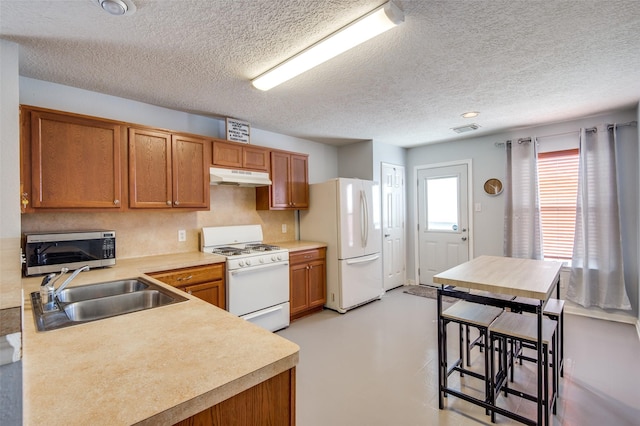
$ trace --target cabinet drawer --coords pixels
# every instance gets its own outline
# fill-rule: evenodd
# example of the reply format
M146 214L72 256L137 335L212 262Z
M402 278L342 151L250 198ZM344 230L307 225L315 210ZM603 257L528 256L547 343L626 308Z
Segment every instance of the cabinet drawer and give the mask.
M224 264L215 264L189 268L185 268L166 271L161 271L147 274L169 285L182 287L184 286L219 280L224 278Z
M314 249L302 251L290 252L290 264L305 263L315 260L321 259L325 259L325 254L326 248L317 248L319 249Z

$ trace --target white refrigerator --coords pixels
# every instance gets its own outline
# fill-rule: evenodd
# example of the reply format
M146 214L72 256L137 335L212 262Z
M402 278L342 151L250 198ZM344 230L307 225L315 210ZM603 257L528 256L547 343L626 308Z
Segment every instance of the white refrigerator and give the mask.
M300 239L327 243L327 299L325 307L344 313L348 310L379 298L384 293L381 251L382 238L380 214L380 186L372 181L348 178L336 178L323 183L311 184L309 188L309 210L300 210Z

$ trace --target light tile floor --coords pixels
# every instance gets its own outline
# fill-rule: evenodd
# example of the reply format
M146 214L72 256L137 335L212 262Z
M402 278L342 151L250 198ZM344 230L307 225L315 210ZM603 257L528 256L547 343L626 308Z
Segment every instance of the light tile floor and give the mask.
M297 426L473 425L492 424L483 409L451 396L446 399L444 410L438 410L436 300L406 294L399 288L386 293L382 299L350 311L343 315L327 310L294 322L278 334L300 345L300 362L297 368ZM552 424L581 426L600 425L640 425L640 343L635 326L565 314L565 375L561 380L557 415L552 417ZM510 395L503 403L523 415L535 417L535 404ZM516 381L526 387L535 383L535 365L517 366ZM450 326L450 353L454 353L457 343L454 326ZM481 389L482 384L476 379L463 379L466 387ZM520 424L499 415L496 424ZM452 385L458 380L452 375Z

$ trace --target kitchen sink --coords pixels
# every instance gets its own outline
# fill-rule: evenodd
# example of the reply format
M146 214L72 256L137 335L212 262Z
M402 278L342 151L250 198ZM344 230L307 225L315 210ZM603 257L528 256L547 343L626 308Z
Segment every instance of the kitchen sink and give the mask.
M123 280L113 281L67 288L60 292L57 297L60 302L70 303L85 300L136 292L149 288L149 284L138 279L129 279Z
M141 291L111 296L71 303L64 306L64 312L71 321L80 322L92 321L104 318L152 308L169 304L173 302L173 298L157 290L143 290Z
M71 326L125 314L181 302L188 299L152 282L139 278L113 281L73 287L63 290L56 298L56 310L49 312L43 312L39 291L31 293L31 300L34 318L38 331L47 331Z

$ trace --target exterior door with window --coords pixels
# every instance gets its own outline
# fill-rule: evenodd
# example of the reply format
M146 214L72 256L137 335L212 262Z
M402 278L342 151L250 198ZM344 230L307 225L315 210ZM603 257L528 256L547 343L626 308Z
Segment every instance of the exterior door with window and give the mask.
M419 169L417 174L418 206L419 264L418 279L420 284L433 285L433 276L450 268L469 260L468 193L468 164L458 164L446 166Z
M381 173L382 208L383 252L383 271L384 275L383 284L385 291L404 285L406 279L405 256L405 241L404 224L405 210L404 193L405 189L404 182L405 169L401 166L383 163Z

